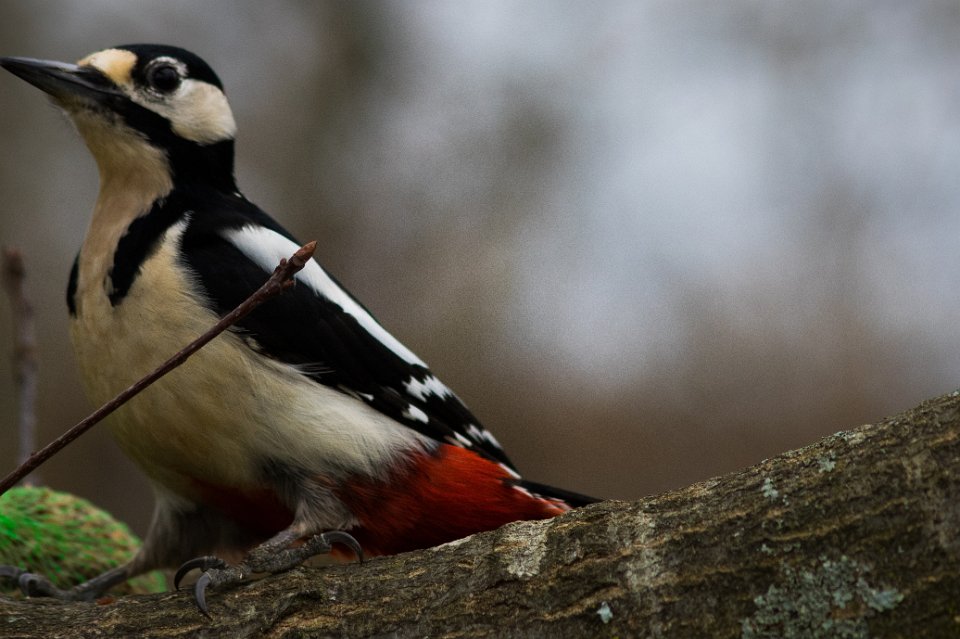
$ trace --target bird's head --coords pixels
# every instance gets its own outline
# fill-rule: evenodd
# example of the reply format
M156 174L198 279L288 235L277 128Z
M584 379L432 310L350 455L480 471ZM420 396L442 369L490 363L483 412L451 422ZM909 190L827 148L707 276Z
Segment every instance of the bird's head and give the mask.
M103 178L119 172L136 170L141 163L154 169L157 161L163 161L173 181L198 181L233 190L233 145L236 125L219 78L206 62L191 52L173 46L137 44L117 46L88 55L75 64L15 57L0 58L0 66L46 92L72 119L98 163Z

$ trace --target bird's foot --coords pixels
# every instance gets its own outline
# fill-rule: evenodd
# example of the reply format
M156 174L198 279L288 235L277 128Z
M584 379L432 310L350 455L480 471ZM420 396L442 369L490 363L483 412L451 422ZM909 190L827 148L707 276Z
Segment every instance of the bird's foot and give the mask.
M28 572L17 567L0 565L0 577L17 585L23 594L28 597L49 597L65 601L79 600L71 590L60 589L56 586L45 576Z
M194 598L200 612L209 617L209 612L206 600L206 592L209 587L219 587L237 584L255 573L280 573L294 568L310 557L331 552L333 542L345 545L355 552L359 560L363 561L362 549L354 537L344 531L332 531L311 536L304 544L293 548L287 547L291 540L288 535L282 534L252 549L240 564L231 566L219 558L211 556L200 557L186 561L177 571L174 577L174 585L178 590L180 582L185 575L195 569L199 569L202 573L194 585Z
M80 584L67 589L58 588L48 577L26 571L14 566L2 565L0 569L0 578L15 583L26 597L48 597L63 601L94 601L111 587L125 580L127 574L125 567L115 568Z

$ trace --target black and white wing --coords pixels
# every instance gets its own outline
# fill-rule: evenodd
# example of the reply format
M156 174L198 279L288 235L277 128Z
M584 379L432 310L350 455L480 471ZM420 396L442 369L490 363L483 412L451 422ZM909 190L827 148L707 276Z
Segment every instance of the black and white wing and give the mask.
M513 465L493 436L486 431L456 395L431 372L425 363L389 333L313 259L296 276L296 285L279 297L265 303L233 327L249 345L263 355L293 365L305 375L319 383L351 395L405 425L435 440L470 448L513 469ZM223 201L213 198L192 214L181 240L181 254L198 279L214 311L221 315L233 309L265 281L281 258L289 258L300 246L284 229L254 205L239 197Z

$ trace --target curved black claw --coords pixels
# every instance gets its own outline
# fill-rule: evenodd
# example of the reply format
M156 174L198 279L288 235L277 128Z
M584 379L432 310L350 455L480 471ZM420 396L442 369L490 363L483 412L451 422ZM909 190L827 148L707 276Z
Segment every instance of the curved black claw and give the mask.
M195 569L199 569L205 573L207 570L224 568L227 564L220 558L213 556L201 556L187 561L182 564L175 573L173 582L176 590L179 590L180 582L185 575Z
M209 618L210 616L205 598L205 591L211 581L211 577L208 572L204 572L198 579L194 585L194 594L195 602L200 612Z
M339 543L348 547L353 550L357 557L359 562L363 564L364 557L362 548L357 540L353 536L346 532L342 531L330 531L320 534L324 541L329 545L333 543Z
M200 569L202 573L193 586L194 599L199 611L210 618L205 592L211 587L216 588L239 584L253 574L262 573L280 573L299 565L306 559L322 553L329 553L333 543L341 544L352 550L362 563L364 557L362 547L352 535L343 531L332 531L312 535L301 545L290 547L291 542L296 540L297 536L290 531L285 531L251 550L240 564L232 566L214 556L197 557L182 564L175 574L174 585L178 590L182 578L193 569Z

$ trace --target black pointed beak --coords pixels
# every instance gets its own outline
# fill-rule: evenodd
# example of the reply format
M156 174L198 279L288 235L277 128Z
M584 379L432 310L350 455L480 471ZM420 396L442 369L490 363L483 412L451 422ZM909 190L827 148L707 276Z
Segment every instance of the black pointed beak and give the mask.
M21 57L2 57L0 61L0 66L47 93L57 99L62 99L78 96L86 97L100 102L123 95L122 91L104 74L92 66L80 66L74 64Z

